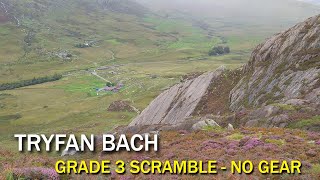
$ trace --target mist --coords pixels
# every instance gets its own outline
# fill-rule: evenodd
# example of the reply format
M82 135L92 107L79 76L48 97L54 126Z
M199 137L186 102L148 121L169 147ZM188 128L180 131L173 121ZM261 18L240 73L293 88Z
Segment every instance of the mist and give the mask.
M227 22L246 22L269 24L295 23L317 14L320 12L320 7L313 4L295 0L222 0L199 0L195 1L191 0L137 0L137 1L154 10L159 12L174 13L180 12L181 13L186 13L194 17L205 19L222 19ZM316 3L320 1L310 0Z

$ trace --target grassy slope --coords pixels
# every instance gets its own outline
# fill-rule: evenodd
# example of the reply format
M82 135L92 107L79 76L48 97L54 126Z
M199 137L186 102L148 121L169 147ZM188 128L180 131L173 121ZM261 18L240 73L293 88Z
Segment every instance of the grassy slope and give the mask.
M1 127L0 141L8 143L8 148L16 148L12 137L12 133L56 133L60 132L73 133L103 133L117 125L126 124L137 114L133 113L112 113L105 111L110 103L119 99L125 99L131 101L133 105L142 110L163 88L180 81L180 76L193 71L207 71L224 64L230 64L230 67L235 67L244 62L246 58L240 58L236 53L224 57L210 58L199 61L195 59L205 57L209 48L220 40L218 38L206 39L206 32L184 20L172 20L153 15L148 15L142 18L131 15L99 10L92 12L71 4L66 4L66 8L60 8L58 13L55 9L50 10L41 17L36 16L34 22L27 18L21 21L24 26L17 28L12 24L3 24L0 29L9 36L1 36L2 39L9 41L4 49L9 52L0 57L1 69L0 82L9 82L57 73L67 73L61 81L48 83L9 91L1 92L2 96L0 113ZM107 94L96 96L95 89L103 86L104 82L94 77L85 71L78 71L82 69L92 69L104 65L116 65L119 64L123 65L116 69L117 75L108 74L109 70L99 72L99 74L115 82L123 81L126 87L123 91L117 94ZM58 49L67 50L76 56L72 61L65 61L49 54L60 51ZM101 40L96 46L84 49L74 48L75 43L81 43L88 39ZM32 41L31 46L27 47L28 52L24 57L24 38L31 31L35 31L35 36ZM157 74L160 78L152 79L147 74ZM115 54L115 60L112 60L112 50ZM239 57L235 61L231 57ZM13 29L16 33L10 33Z

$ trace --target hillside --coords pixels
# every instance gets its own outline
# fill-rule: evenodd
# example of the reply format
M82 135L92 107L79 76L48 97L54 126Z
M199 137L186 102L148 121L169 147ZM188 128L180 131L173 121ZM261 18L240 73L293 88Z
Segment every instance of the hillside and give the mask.
M267 13L264 17L277 24L284 25L261 25L253 24L248 21L241 21L207 15L186 13L181 11L159 12L153 12L151 6L144 7L133 1L122 0L118 1L61 0L55 1L36 1L2 0L0 8L0 46L0 85L1 89L12 89L0 92L0 140L13 148L14 144L7 134L20 133L44 133L63 132L86 133L95 132L102 133L120 125L126 125L158 95L164 90L183 80L185 76L195 77L195 75L223 66L234 69L247 62L254 47L265 38L296 22L297 18L304 18L313 13L313 6L304 6L294 3L292 8L300 12L296 16L284 10L283 19L276 18L272 13ZM236 84L240 76L236 72L226 77L224 72L213 84L223 84L218 89L208 86L211 92L205 95L197 105L192 105L194 111L187 113L192 115L221 114L229 111L229 103L223 103L229 100L229 93ZM124 100L135 108L137 112L110 112L106 110L114 102ZM97 93L97 89L103 88L106 84L105 80L117 84L121 82L125 87L119 92L115 93L109 92ZM208 52L212 47L218 45L229 46L232 53L221 56L209 56ZM102 79L95 76L91 72L96 72ZM247 16L242 14L240 17L245 20ZM180 104L174 104L178 110ZM184 97L188 97L187 90ZM199 17L207 17L211 18L204 19ZM155 5L160 1L154 1ZM282 2L282 6L288 5ZM246 8L240 8L242 12ZM173 116L177 115L172 111Z
M233 50L233 54L226 59L235 60L237 64L243 63L253 47L265 37L285 28L303 18L310 16L319 10L311 6L296 4L292 4L292 10L277 14L262 13L264 26L257 22L251 23L248 14L241 13L247 10L242 6L238 17L242 19L233 19L223 13L211 9L202 12L217 12L217 14L202 14L198 10L193 14L177 11L168 14L164 12L154 13L147 8L131 0L101 0L95 1L81 0L35 1L2 0L0 8L0 22L2 22L0 30L2 46L7 47L0 50L1 77L0 83L30 79L43 76L47 74L62 73L105 65L114 52L117 58L123 60L117 64L144 60L147 56L148 61L159 61L158 56L169 56L165 59L176 60L213 59L205 56L209 48L216 44L227 43ZM94 47L81 49L74 46L88 43ZM221 9L219 4L211 4L207 7ZM282 2L279 6L283 7L289 4ZM172 2L174 6L181 7L178 3ZM268 8L273 8L273 4L269 3ZM205 16L211 17L206 19L198 18ZM154 6L161 1L154 1ZM190 12L197 9L194 5L190 7L195 7ZM274 24L267 24L267 22L274 22ZM253 35L249 38L247 34Z
M144 51L144 47L156 48L155 43L159 41L174 41L176 38L153 29L152 26L143 20L144 14L148 13L148 10L135 2L126 0L118 1L59 0L59 1L3 1L0 9L2 15L1 34L2 32L1 41L6 48L2 48L0 61L1 65L1 75L0 82L6 82L16 80L27 79L44 76L49 72L50 74L59 73L65 73L70 71L84 69L106 64L106 61L111 58L113 51L118 58L124 58L136 56ZM78 48L77 45L85 44L89 43L91 47L85 48Z
M268 25L262 26L245 21L232 20L225 18L211 16L207 19L199 18L202 14L196 14L192 16L188 13L177 11L168 13L162 12L152 12L153 8L149 6L144 7L134 1L120 0L122 1L100 0L96 1L78 0L39 1L35 0L22 1L18 0L1 0L0 11L0 55L0 89L12 89L0 92L0 141L14 146L9 135L17 132L32 133L72 132L77 133L103 132L108 131L118 125L126 125L158 95L164 90L181 81L184 76L192 76L223 66L232 69L236 68L247 62L254 47L266 37L288 26L297 20L308 16L314 12L312 6L304 6L294 3L293 9L301 12L293 17L291 13L284 12L283 19L276 18L271 12L263 17L284 26ZM229 110L228 103L223 103L229 99L226 89L231 90L238 79L234 79L214 91L210 85L211 94L206 94L207 98L202 98L198 105L192 106L195 112L187 112L192 115L218 114ZM138 110L134 112L110 112L106 110L114 102L120 100L128 102ZM109 92L97 93L97 89L105 88L106 80L116 84L121 82L125 87L119 92L115 93ZM229 46L232 53L221 56L209 56L208 52L212 47L218 45ZM214 84L220 84L231 78L222 74ZM219 91L224 95L211 96ZM219 103L212 103L212 99L218 99ZM236 72L229 77L239 77ZM245 20L247 16L242 14L240 17ZM93 71L102 78L94 76ZM188 98L188 90L184 96ZM179 108L179 102L175 107Z
M21 171L27 172L44 167L51 169L56 161L61 158L61 152L56 152L24 154L17 152L17 144L12 134L102 134L108 132L129 133L160 133L162 150L158 153L128 153L102 154L84 153L62 159L90 160L88 159L132 160L157 159L162 160L201 159L216 158L222 165L234 159L241 160L249 158L256 164L259 160L275 158L283 160L299 159L308 168L300 178L315 179L319 177L320 133L310 131L320 131L319 92L320 15L316 16L294 26L293 25L319 12L319 8L314 5L293 0L225 0L175 1L161 0L55 0L0 0L0 144L5 145L0 148L0 179ZM214 53L210 55L210 51L217 47L228 48L231 52L227 54ZM217 178L242 179L247 177L230 175L227 171ZM71 175L60 179L88 179L86 175L75 176ZM270 177L253 173L253 179ZM291 175L279 175L279 179L289 179ZM130 177L128 179L141 179L141 176ZM168 176L155 177L151 175L150 180ZM109 178L102 175L101 179ZM181 178L176 176L167 178Z
M145 125L150 125L154 128L158 129L180 129L184 127L188 130L195 127L197 123L204 124L201 126L212 125L214 121L224 126L230 123L238 127L244 126L251 127L289 127L300 128L319 131L320 81L320 51L319 47L320 39L320 15L308 19L302 22L284 32L275 35L256 47L252 54L250 61L240 69L228 71L221 68L211 73L205 74L172 87L164 92L159 96L130 124L129 130L138 130L146 129Z
M223 39L215 35L208 36L208 31L200 28L187 19L174 19L156 14L132 1L92 1L86 0L36 1L3 1L0 11L4 12L0 29L0 65L0 142L7 144L7 149L16 149L16 144L11 135L15 133L53 133L72 132L76 134L83 133L103 133L119 125L126 125L156 96L164 89L180 81L181 77L189 73L206 71L224 64L230 68L234 68L244 63L249 55L247 51L256 43L251 41L244 45L239 41L231 43L233 47L239 47L229 54L224 56L208 56L208 51L212 46L223 43ZM119 111L113 112L108 111L109 106L120 100L127 102L134 108L134 112ZM106 87L107 81L111 81L111 84L123 84L122 88L119 92L97 91Z
M315 16L302 23L299 24L286 31L275 36L267 40L267 42L260 45L253 51L251 59L247 65L245 66L243 71L248 73L240 81L231 93L231 109L235 110L240 108L244 103L255 107L276 102L282 103L291 99L298 99L300 98L315 103L319 103L320 101L319 95L320 91L319 87L320 59L319 60L320 52L320 39L319 34L320 20L320 16Z

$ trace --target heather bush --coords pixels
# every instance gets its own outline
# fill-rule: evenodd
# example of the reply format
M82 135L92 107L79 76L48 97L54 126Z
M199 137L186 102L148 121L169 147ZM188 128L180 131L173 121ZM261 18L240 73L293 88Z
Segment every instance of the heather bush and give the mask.
M311 140L315 140L320 138L320 134L316 132L308 132L307 136L308 134L308 139Z
M170 152L166 154L165 157L166 159L170 160L175 158L176 156L176 154L172 152Z
M233 156L234 156L239 152L236 150L231 148L226 150L226 154Z
M229 144L227 146L227 148L234 149L238 149L239 145L239 142L237 141L233 141L229 142Z
M144 160L150 160L150 157L143 155L140 154L133 156L133 160L143 161Z
M212 140L208 140L204 142L203 142L201 147L201 151L202 150L214 149L223 148L223 144L219 142Z
M256 167L261 160L285 160L289 162L293 160L300 160L303 164L303 175L306 175L304 179L318 179L320 176L320 138L317 133L309 133L304 131L278 128L271 129L257 128L245 128L231 132L222 131L220 132L212 131L184 132L180 135L181 132L162 132L160 144L161 148L161 152L145 152L141 153L129 152L102 154L97 158L103 160L107 159L113 162L120 159L125 161L136 160L158 160L162 161L169 160L201 160L205 162L209 160L217 160L219 165L230 165L231 160L252 160ZM45 156L27 156L11 159L9 160L13 163L8 166L1 165L0 160L0 168L11 170L11 176L8 172L7 177L17 177L26 178L28 176L17 176L16 172L22 169L15 169L22 164L26 167L38 166L49 167L54 167L56 159ZM192 177L185 175L179 176L165 175L161 176L157 175L151 175L145 176L140 174L136 176L130 175L120 176L114 173L112 176L101 176L101 180L110 178L119 179L192 179ZM303 179L301 175L279 176L262 176L257 170L251 175L243 176L248 179L264 179L272 177L281 178ZM231 179L243 179L238 175L227 176L231 173L227 172L216 175L216 179L225 179L232 177ZM71 175L70 179L96 179L96 176L88 176L84 174L82 175ZM96 155L89 153L84 153L79 155L81 159L97 159ZM45 176L39 171L29 179L39 179ZM0 156L4 156L7 158L14 155L0 149ZM201 176L201 179L212 179L212 176ZM0 175L0 179L6 179L6 177ZM315 142L310 145L310 141ZM51 179L46 177L41 179Z
M244 144L243 149L245 150L249 150L259 146L264 145L264 144L260 139L256 138L252 138L250 139Z
M188 133L188 131L184 130L180 130L177 132L181 135L189 134Z
M34 168L16 168L12 170L12 177L15 179L39 179L56 180L60 180L60 178L56 171L54 169L46 168L42 168L36 167Z
M273 140L280 140L283 138L281 136L275 135L270 135L272 136L268 136L267 138Z
M264 144L263 149L266 151L278 151L279 150L277 146L274 144L266 143L268 144Z

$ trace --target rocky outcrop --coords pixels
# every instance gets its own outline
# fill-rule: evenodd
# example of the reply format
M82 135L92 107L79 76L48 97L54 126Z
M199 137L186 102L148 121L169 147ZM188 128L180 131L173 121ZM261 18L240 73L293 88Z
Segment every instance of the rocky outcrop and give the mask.
M257 46L253 52L249 62L241 68L232 71L224 70L208 73L174 86L157 97L130 125L131 129L145 130L147 126L161 130L198 130L209 125L207 119L212 119L220 125L230 130L234 129L233 124L236 128L241 126L254 127L264 127L268 128L279 127L287 127L305 118L311 118L320 114L319 110L320 104L320 14L303 22L282 33L276 35L269 39L264 43ZM191 117L192 121L188 121Z
M304 99L316 103L320 103L320 18L320 14L307 20L282 33L276 35L269 39L264 43L259 45L253 52L250 60L248 64L244 66L243 70L246 74L230 93L230 108L235 111L245 106L257 107L271 103L278 102L284 102L293 99Z
M132 122L129 126L141 125L164 124L177 124L181 122L186 118L191 116L196 108L198 104L207 92L210 85L223 71L222 69L218 69L217 71L204 74L196 78L191 80L187 80L186 82L178 84L172 87L161 94L136 118Z

